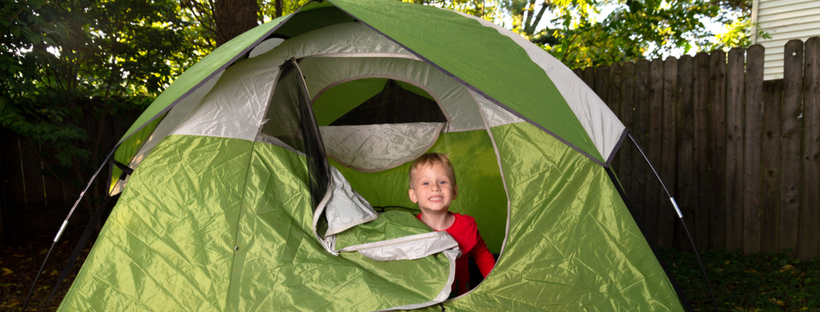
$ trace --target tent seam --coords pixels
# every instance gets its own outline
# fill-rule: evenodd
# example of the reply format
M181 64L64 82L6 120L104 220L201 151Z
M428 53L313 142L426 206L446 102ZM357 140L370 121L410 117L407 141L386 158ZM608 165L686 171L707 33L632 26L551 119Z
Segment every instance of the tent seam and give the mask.
M227 310L230 300L230 295L233 282L233 273L235 265L237 250L238 252L238 241L241 218L242 218L242 212L245 205L244 203L247 190L247 182L252 165L255 149L256 142L251 140L251 146L248 158L245 177L242 188L242 194L240 198L238 215L236 223L236 229L234 237L234 248L230 266L230 271L228 274L229 280L226 295L226 302L225 307Z

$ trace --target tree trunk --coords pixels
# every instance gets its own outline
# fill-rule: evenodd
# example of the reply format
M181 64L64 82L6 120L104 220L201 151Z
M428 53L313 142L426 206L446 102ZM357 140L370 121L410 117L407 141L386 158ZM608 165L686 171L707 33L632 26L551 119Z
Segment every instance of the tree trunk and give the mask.
M283 0L275 0L275 17L277 18L282 16L283 14L284 7L283 6Z
M217 46L220 46L235 37L252 28L257 26L257 17L258 5L256 0L217 0L215 4L214 15L217 35L216 36Z

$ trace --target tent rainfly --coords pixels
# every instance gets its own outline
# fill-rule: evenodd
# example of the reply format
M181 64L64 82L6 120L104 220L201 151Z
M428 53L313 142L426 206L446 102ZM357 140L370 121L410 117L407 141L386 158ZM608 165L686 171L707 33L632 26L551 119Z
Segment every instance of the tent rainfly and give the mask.
M327 310L350 311L393 310L459 311L544 310L585 311L682 311L688 304L667 274L631 215L609 164L628 132L612 112L580 79L549 54L514 33L479 18L439 8L384 0L327 0L309 3L295 13L265 23L224 44L187 71L163 92L129 129L111 155L121 166L113 169L110 195L120 195L87 259L60 306L60 311L218 311ZM469 293L449 298L458 246L449 235L432 231L414 217L414 206L407 196L407 173L411 160L426 152L447 152L455 167L460 192L450 211L473 215L490 250L499 256L494 270Z

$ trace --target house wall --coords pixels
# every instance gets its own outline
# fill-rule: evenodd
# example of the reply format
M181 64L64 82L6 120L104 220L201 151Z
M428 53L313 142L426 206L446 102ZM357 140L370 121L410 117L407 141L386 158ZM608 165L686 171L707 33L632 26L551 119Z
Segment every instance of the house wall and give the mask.
M757 24L753 43L759 43L765 47L764 80L783 79L783 53L785 44L790 40L795 39L805 40L814 36L820 36L820 0L755 0L753 4L752 22ZM767 33L771 38L764 38L758 35L760 31Z

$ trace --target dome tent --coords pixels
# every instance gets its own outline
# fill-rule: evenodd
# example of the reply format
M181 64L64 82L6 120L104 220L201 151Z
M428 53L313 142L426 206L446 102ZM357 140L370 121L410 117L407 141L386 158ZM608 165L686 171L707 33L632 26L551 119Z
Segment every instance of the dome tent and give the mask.
M590 89L560 62L519 36L483 20L443 9L388 1L328 0L310 3L297 12L259 26L223 45L183 74L161 94L126 133L115 152L115 159L135 170L131 176L112 185L112 193L123 193L59 309L64 310L371 310L427 308L443 301L443 308L459 311L492 310L683 310L682 300L632 218L607 168L626 132L623 125ZM426 151L448 152L455 166L460 193L450 210L474 216L492 252L501 253L495 268L477 289L447 301L456 251L446 236L433 235L400 207L412 207L407 198L407 162ZM408 241L424 241L426 245L401 246ZM380 215L369 207L386 207Z

